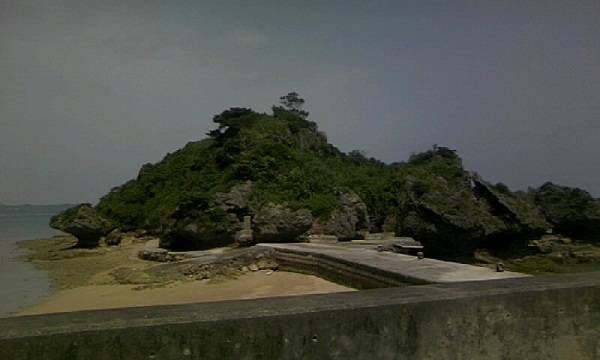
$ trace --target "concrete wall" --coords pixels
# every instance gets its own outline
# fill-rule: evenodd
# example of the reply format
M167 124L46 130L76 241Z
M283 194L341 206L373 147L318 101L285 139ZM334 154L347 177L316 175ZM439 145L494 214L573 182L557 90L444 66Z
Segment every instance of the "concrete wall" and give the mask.
M405 275L400 272L391 272L372 266L368 266L327 256L326 254L309 251L277 249L279 250L273 252L273 256L279 266L280 270L307 274L317 276L333 282L358 289L372 289L386 287L399 287L418 284L423 285L426 281Z
M429 285L370 290L348 293L277 298L172 306L165 306L29 316L0 319L0 359L280 359L600 359L600 273L583 274L439 285Z

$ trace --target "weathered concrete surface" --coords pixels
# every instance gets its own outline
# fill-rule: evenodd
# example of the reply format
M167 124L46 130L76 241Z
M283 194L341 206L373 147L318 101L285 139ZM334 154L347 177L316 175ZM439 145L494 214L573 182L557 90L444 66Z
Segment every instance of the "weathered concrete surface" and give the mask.
M430 259L418 259L414 256L388 252L366 251L363 246L350 244L346 245L304 244L259 244L258 247L265 247L274 248L279 252L295 254L317 258L327 258L342 264L351 264L352 267L368 269L375 273L387 274L393 278L395 273L397 278L407 283L415 284L444 283L470 281L480 281L509 278L528 277L524 274L511 272L497 272L489 268Z
M412 284L424 284L490 280L508 278L525 277L529 275L510 272L497 272L490 268L429 259L422 259L412 256L390 252L381 252L376 250L381 244L390 245L389 241L367 240L363 241L336 243L260 244L247 248L219 248L205 251L178 253L159 248L157 241L148 241L139 256L145 259L159 260L163 261L190 258L178 264L157 266L164 269L182 264L206 264L225 261L252 252L269 254L279 265L281 270L311 274L332 281L359 289L368 289L385 287L404 286Z
M132 359L444 359L600 359L600 272L549 277L534 277L478 282L443 284L370 290L358 292L182 305L51 314L0 319L0 359Z

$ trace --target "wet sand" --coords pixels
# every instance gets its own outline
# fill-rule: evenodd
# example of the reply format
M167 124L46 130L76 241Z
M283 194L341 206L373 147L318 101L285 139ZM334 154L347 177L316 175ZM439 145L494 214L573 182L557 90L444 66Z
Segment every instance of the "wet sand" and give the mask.
M35 304L46 298L50 295L49 280L47 274L43 271L37 270L30 264L21 262L17 260L18 255L24 255L14 252L0 260L0 318L8 316L13 313L26 306Z
M144 243L134 238L125 239L121 245L112 247L102 247L95 249L78 249L71 247L76 243L72 237L65 236L47 239L24 241L18 245L33 252L21 259L47 272L52 284L52 294L35 305L27 307L12 315L21 315L125 307L191 303L197 302L214 301L349 291L353 289L324 280L314 276L278 271L264 271L249 272L232 276L221 276L208 280L194 280L179 275L152 277L143 271L157 263L137 259L137 253Z

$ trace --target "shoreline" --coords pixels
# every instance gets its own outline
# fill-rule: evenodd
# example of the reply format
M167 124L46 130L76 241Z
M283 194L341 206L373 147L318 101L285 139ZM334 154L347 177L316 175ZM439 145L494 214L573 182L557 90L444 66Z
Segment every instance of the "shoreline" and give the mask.
M46 272L36 267L32 264L20 260L25 251L16 247L15 243L11 243L7 246L4 246L0 263L0 297L2 301L0 304L0 318L11 316L25 307L34 305L48 298L51 292L50 287L50 281Z
M28 254L21 256L19 260L46 272L50 281L50 295L42 299L34 305L27 306L8 316L14 316L111 308L160 305L231 300L352 291L356 290L314 276L288 272L264 270L242 273L220 275L209 280L195 280L179 273L163 274L151 274L145 271L158 263L139 259L136 254L146 242L132 237L125 238L120 245L93 249L72 248L76 241L73 237L67 235L50 238L19 241L17 247L28 250Z

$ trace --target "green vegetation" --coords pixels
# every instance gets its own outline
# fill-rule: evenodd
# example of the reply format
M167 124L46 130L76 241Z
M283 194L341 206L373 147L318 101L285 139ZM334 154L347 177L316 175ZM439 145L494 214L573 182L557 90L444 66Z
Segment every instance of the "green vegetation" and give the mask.
M91 204L80 204L76 206L67 209L54 216L50 219L51 224L55 222L73 222L76 218L79 211L82 207L91 207Z
M317 217L327 217L338 203L334 191L340 184L341 172L346 163L345 157L339 150L328 144L325 135L317 130L316 124L303 118L309 113L299 111L298 98L289 100L286 107L274 107L274 115L260 114L246 108L232 108L212 118L219 127L210 132L208 138L201 141L190 143L173 154L168 154L160 163L144 165L136 179L114 189L101 199L95 209L122 229L129 230L141 228L156 232L186 203L193 203L196 208L200 199L208 208L210 200L219 192L227 192L232 186L249 181L253 183L253 205L259 207L270 202L283 204L293 209L308 208ZM226 218L214 208L203 214L208 222L217 222Z
M546 216L553 222L570 221L575 221L588 216L600 217L600 208L597 201L587 191L577 188L572 188L556 185L550 182L547 182L534 192L535 203L542 207Z
M535 203L542 211L557 233L564 234L578 238L600 242L600 200L593 198L587 191L577 188L571 188L557 185L547 182L537 189L531 190L529 195L533 197Z
M326 135L318 130L316 123L306 120L307 112L300 110L301 101L293 94L284 99L285 107L273 106L273 115L261 114L245 108L231 108L212 118L219 127L210 132L208 138L201 141L190 143L173 154L168 154L160 163L144 165L136 179L112 190L102 198L95 209L124 230L143 229L158 232L168 219L186 203L193 203L197 210L202 210L207 224L227 220L214 209L207 211L210 200L219 192L227 192L231 187L248 181L252 182L252 204L256 209L268 203L282 204L292 209L309 209L314 217L326 220L339 205L338 191L346 189L356 192L368 207L374 231L381 231L387 217L396 213L407 182L412 182L412 190L421 195L429 194L437 187L453 187L455 178L461 181L468 177L454 151L443 147L435 147L425 153L413 156L408 163L385 164L373 158L368 159L361 151L353 151L346 155L327 142Z
M600 262L593 262L581 263L574 260L570 261L562 259L557 259L544 255L534 255L510 260L505 263L505 269L509 271L521 272L533 275L556 274L589 271L600 271Z
M375 159L368 159L358 150L346 155L327 142L327 136L318 130L316 123L306 120L307 112L300 109L304 101L295 92L281 98L281 106L274 106L272 115L257 113L247 108L231 108L212 118L219 127L209 133L206 139L191 143L155 164L147 164L142 167L137 178L111 190L96 206L96 210L123 230L144 229L157 233L185 203L191 203L199 211L208 210L210 201L218 192L227 192L231 187L248 181L252 182L252 206L257 209L268 203L282 204L292 209L309 209L315 218L326 219L339 205L338 190L351 189L365 201L373 217L375 228L381 228L386 215L394 212L399 194L397 182L418 165L400 163L389 166ZM227 221L214 209L203 212L206 222ZM442 157L457 158L453 152L447 153L445 148L441 148Z

